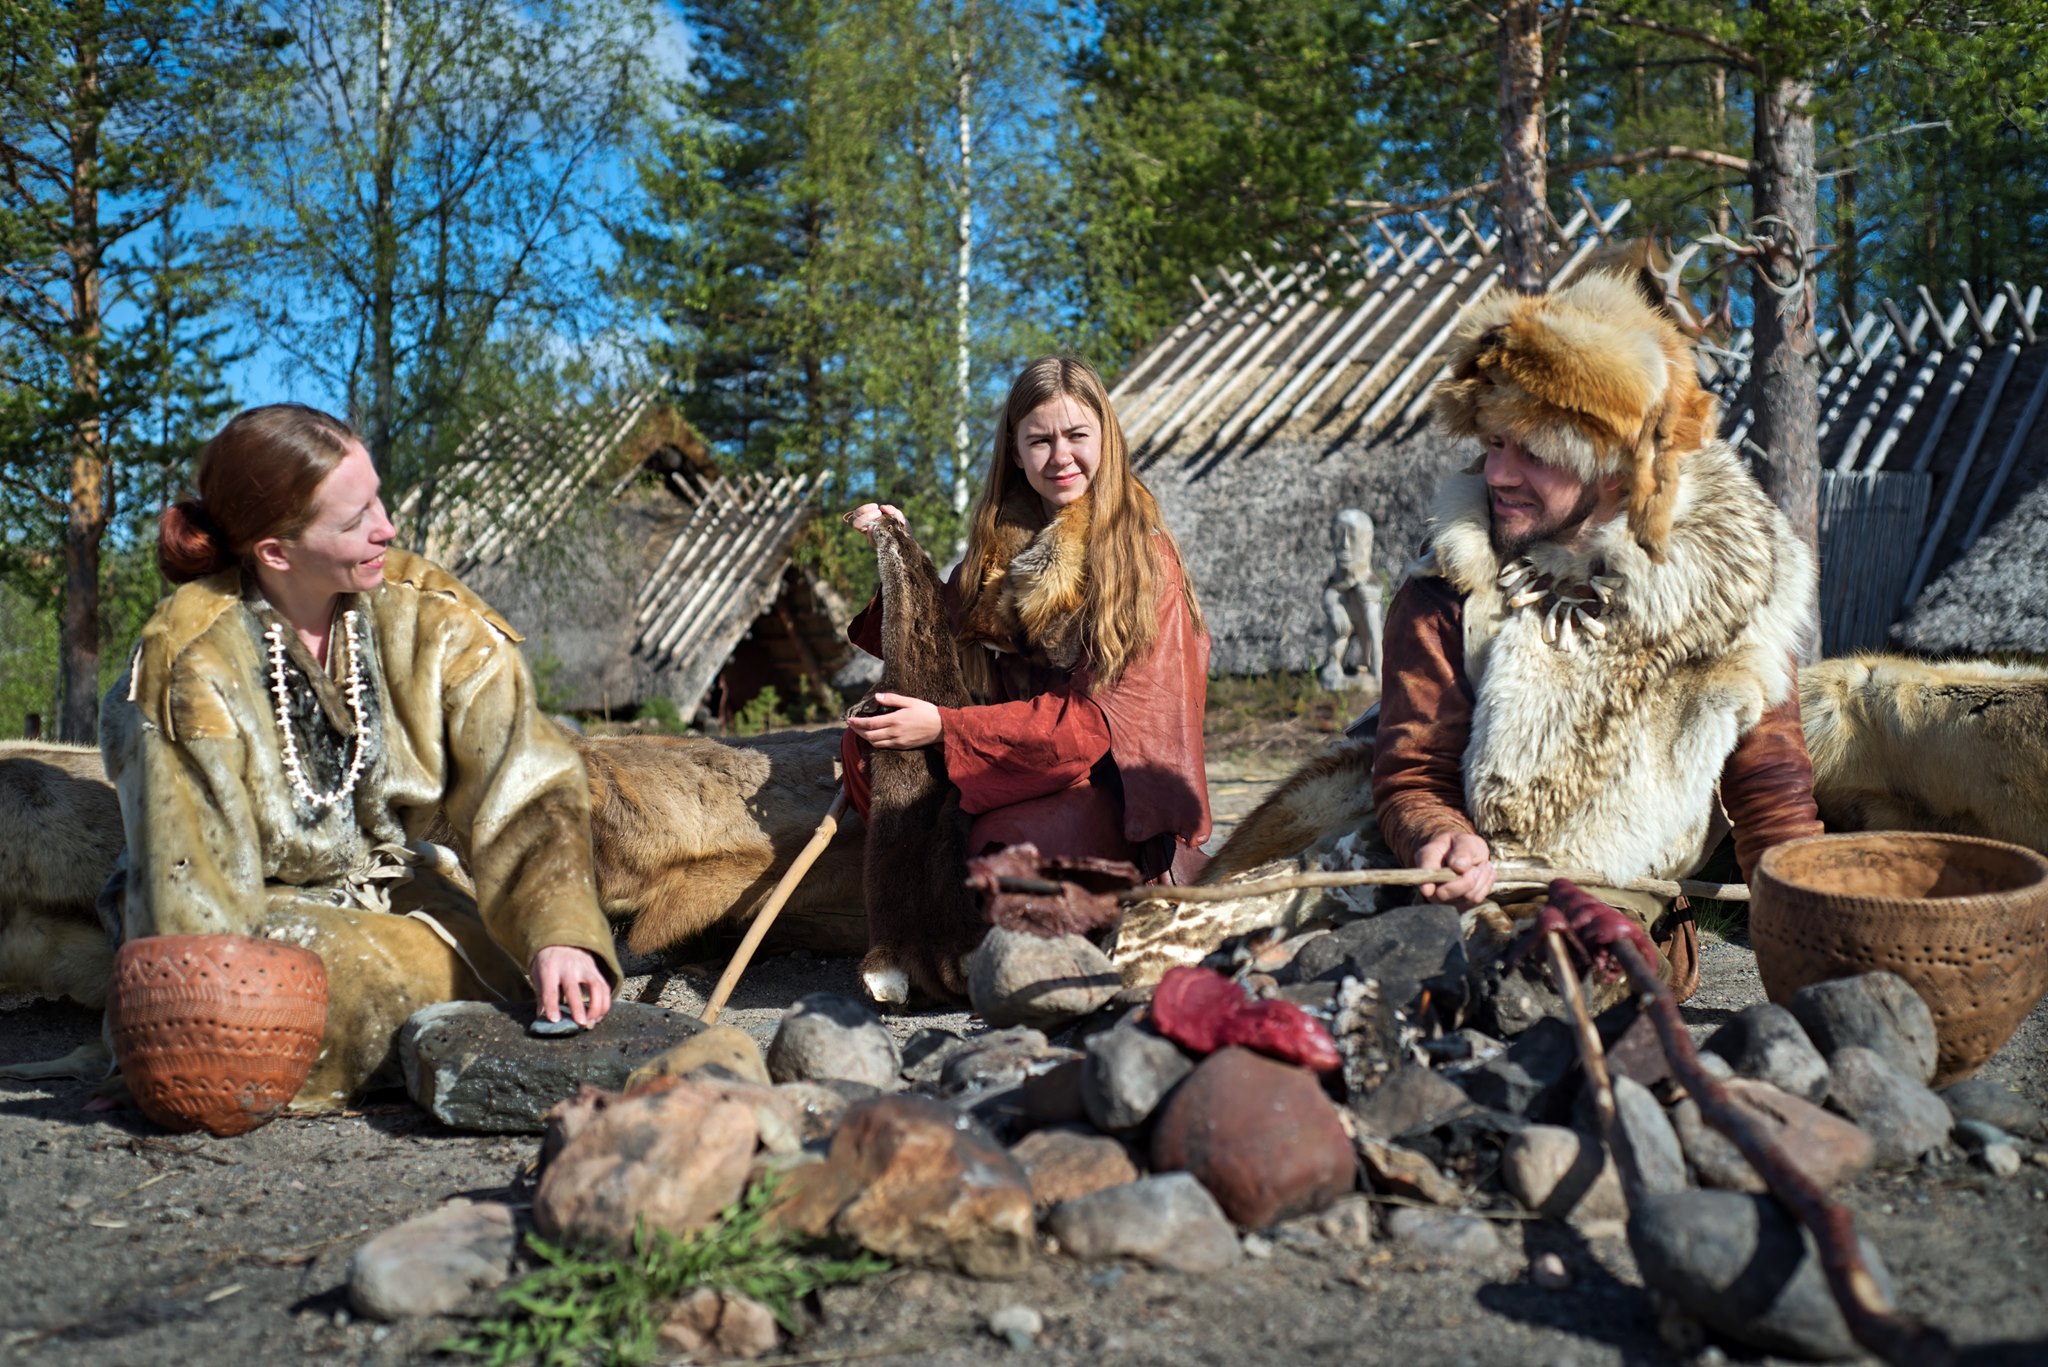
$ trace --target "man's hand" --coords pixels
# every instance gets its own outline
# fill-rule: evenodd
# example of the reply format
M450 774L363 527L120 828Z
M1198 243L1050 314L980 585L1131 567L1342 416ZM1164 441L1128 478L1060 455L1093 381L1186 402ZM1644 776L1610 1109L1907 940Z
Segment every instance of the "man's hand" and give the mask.
M859 531L872 537L881 524L883 518L888 516L907 528L907 520L902 512L894 505L867 503L857 507L843 517L845 521Z
M548 1021L560 1020L564 1006L573 1020L586 1029L597 1025L608 1012L611 1002L611 989L597 958L587 950L574 946L554 945L540 949L534 958L530 974L535 984L539 1014Z
M1487 843L1480 836L1467 832L1441 834L1431 838L1415 854L1417 868L1448 868L1460 875L1448 883L1424 885L1418 890L1425 901L1455 906L1460 910L1467 910L1488 898L1496 880L1497 872Z
M904 750L920 748L938 741L943 733L942 721L937 707L930 702L910 696L891 693L876 693L875 702L893 710L872 716L857 716L848 719L848 726L861 738L877 749Z

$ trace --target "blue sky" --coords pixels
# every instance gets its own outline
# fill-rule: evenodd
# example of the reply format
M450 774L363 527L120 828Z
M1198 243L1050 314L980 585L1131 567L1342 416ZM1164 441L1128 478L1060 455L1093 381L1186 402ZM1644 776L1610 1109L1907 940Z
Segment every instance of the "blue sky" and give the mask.
M247 353L227 366L226 374L233 398L240 406L291 399L339 413L346 407L346 397L338 387L317 376L295 374L291 359L254 326L239 325L228 340L227 350ZM648 69L675 75L688 71L695 45L680 4L663 2L654 7L655 36L644 52ZM186 226L193 231L232 230L245 211L234 203L232 193L227 204L216 207L199 206L185 214ZM600 226L590 224L571 240L595 266L604 266L616 259L617 249L608 233ZM603 173L623 193L633 193L631 167L617 164Z

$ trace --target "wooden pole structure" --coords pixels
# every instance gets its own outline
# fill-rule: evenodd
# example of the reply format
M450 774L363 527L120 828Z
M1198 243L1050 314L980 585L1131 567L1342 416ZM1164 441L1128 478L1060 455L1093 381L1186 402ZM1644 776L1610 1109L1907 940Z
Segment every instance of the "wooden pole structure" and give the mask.
M715 988L701 1017L705 1025L713 1024L730 998L751 959L782 909L806 874L833 839L848 802L846 787L842 784L814 833L772 890L756 915Z

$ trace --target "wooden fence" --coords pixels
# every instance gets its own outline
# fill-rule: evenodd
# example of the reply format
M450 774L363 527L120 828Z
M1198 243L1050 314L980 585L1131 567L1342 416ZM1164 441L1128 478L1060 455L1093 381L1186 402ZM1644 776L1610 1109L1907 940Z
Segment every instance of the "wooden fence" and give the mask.
M1849 471L1823 470L1819 494L1820 602L1823 654L1830 655L1888 648L1890 630L1913 567L1927 516L1933 476L1925 472Z

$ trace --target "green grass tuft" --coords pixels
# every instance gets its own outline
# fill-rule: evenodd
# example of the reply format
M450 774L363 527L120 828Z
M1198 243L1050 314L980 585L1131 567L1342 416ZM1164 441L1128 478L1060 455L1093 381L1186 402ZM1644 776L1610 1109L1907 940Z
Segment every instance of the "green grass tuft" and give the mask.
M542 1264L500 1293L505 1313L481 1322L472 1334L442 1344L442 1351L480 1359L490 1367L532 1362L548 1367L574 1367L584 1363L641 1364L657 1355L659 1331L675 1301L694 1288L706 1286L747 1296L767 1306L787 1333L796 1331L795 1305L822 1287L861 1280L889 1269L888 1261L865 1253L840 1259L774 1229L766 1215L774 1196L771 1182L753 1186L711 1225L687 1235L639 1229L628 1253L605 1247L570 1249L529 1234L526 1244Z

